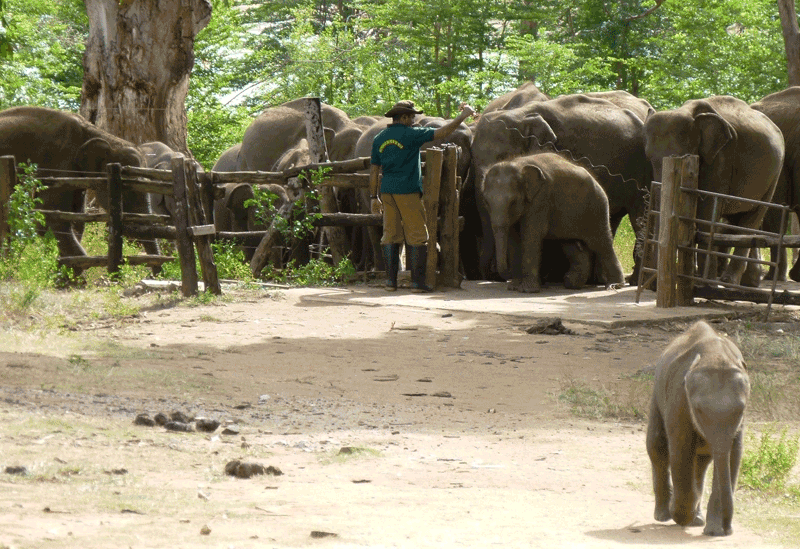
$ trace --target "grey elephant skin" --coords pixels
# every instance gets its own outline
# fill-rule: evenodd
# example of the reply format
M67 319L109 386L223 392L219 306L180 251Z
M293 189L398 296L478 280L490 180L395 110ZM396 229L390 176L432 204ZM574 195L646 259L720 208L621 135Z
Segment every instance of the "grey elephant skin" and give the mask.
M172 159L178 157L183 157L183 154L174 150L163 142L157 141L142 143L138 147L144 157L145 163L145 167L154 169L171 171L172 167ZM151 194L151 200L153 212L157 214L172 216L174 211L174 197L160 194ZM198 173L203 173L205 168L198 162L194 161L195 168Z
M705 526L704 535L725 536L732 534L733 501L742 455L744 414L750 392L749 379L741 352L733 342L715 332L707 323L699 321L670 343L656 363L654 388L651 404L646 444L651 463L655 498L655 519L664 522L671 519L682 526ZM714 466L713 484L704 522L700 507L706 470L712 461Z
M787 205L791 207L795 216L800 217L800 87L795 86L772 94L751 105L752 108L765 114L779 127L784 137L786 149L783 166L772 199L774 203ZM768 209L765 215L762 227L765 231L780 232L780 215L776 210ZM784 248L778 268L778 280L786 280L786 253ZM800 260L798 260L789 272L789 278L800 283ZM771 249L773 258L778 257L777 247ZM771 269L766 278L771 279L774 274Z
M217 172L235 172L240 171L240 158L239 158L241 147L241 143L237 143L224 151L217 160L212 168L212 171Z
M784 142L780 129L765 115L753 109L745 102L731 96L715 96L704 99L690 100L677 109L657 112L649 117L645 123L645 136L647 155L652 163L655 180L661 181L663 158L671 156L698 155L700 160L698 188L702 190L767 202L772 199L783 164ZM733 201L725 201L720 215L732 225L756 229L760 227L765 214L765 208ZM729 262L721 276L722 281L756 287L761 283L761 268L738 259ZM712 220L713 201L707 198L698 202L697 219ZM718 271L711 260L708 276L715 277ZM738 256L745 256L749 252L745 250L737 250ZM700 225L699 230L708 230L708 226ZM699 272L705 271L701 264Z
M25 162L36 163L41 171L49 170L48 175L63 176L100 172L104 174L106 165L112 163L140 167L144 165L144 159L140 151L131 143L100 129L76 114L42 107L16 107L0 112L0 155L13 155L18 163ZM43 209L78 212L83 210L83 193L76 191L65 191L46 190L41 195ZM69 222L53 221L48 226L53 230L61 256L83 256L87 254ZM125 190L123 197L125 211L136 213L152 213L149 195ZM108 208L108 193L104 185L96 194L101 207Z
M277 161L286 151L294 147L302 140L307 138L305 110L305 100L297 99L275 107L268 108L252 121L246 130L242 141L239 158L239 171L273 171ZM344 111L323 103L321 109L323 129L329 156L333 160L343 160L349 158L363 127L352 123ZM336 139L337 133L341 134L338 143Z
M601 186L588 171L555 153L540 153L497 163L488 170L484 183L484 195L496 244L498 272L509 280L508 289L524 292L539 292L541 288L540 276L543 240L548 239L580 240L597 258L603 281L608 285L625 283L621 265L613 249L613 237L609 220L608 198Z
M645 154L643 122L637 114L606 99L580 94L557 97L546 101L535 101L515 109L495 111L481 116L473 132L472 154L477 200L482 222L481 274L487 279L493 276L492 264L495 258L490 219L484 208L484 182L487 171L498 161L536 152L557 150L563 151L590 169L608 197L611 229L614 233L624 216L628 215L634 230L638 231L644 210L643 188L649 186L652 170ZM640 101L631 96L631 101Z
M482 111L483 114L500 110L507 110L517 108L534 101L545 101L549 99L547 95L540 91L533 81L526 81L516 89L501 96L496 98L486 105Z

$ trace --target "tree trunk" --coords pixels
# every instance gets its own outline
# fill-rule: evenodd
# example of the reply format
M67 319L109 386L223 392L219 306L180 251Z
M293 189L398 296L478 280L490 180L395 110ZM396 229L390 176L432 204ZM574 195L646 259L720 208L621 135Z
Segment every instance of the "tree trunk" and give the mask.
M84 76L80 113L98 127L137 144L150 141L161 141L178 151L188 154L185 103L191 71L194 64L194 38L210 21L212 11L211 0L84 0L90 23L90 33L84 57Z
M800 31L798 24L794 0L778 0L778 7L781 20L787 60L788 76L788 82L789 86L795 86L800 85Z

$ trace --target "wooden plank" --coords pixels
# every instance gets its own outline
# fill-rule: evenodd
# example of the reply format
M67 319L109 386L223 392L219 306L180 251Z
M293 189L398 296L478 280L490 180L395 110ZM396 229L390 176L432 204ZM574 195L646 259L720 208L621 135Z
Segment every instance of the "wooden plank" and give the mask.
M65 212L57 210L48 210L37 209L34 210L44 215L46 219L73 222L101 222L108 223L109 217L107 213L97 213L93 214L73 212Z
M427 150L427 169L424 178L423 197L427 226L429 235L427 247L427 262L425 283L435 289L437 282L437 274L438 254L437 250L438 230L438 216L443 156L442 149L431 148Z
M8 223L10 197L16 184L16 168L14 156L7 155L0 157L0 247L4 244L10 233L10 229Z
M181 268L182 294L186 297L196 295L198 291L198 283L195 259L194 247L187 229L190 225L186 194L186 178L184 158L176 155L171 162L173 176L175 204L175 210L174 214L176 233L176 246L179 256Z
M85 269L93 267L106 267L108 263L108 256L65 256L58 259L58 263L72 268L78 268ZM128 256L124 258L125 262L131 265L146 265L152 267L161 265L175 260L175 258L170 256L152 255L143 255Z
M108 262L107 266L109 274L114 274L119 272L123 257L122 211L123 205L122 194L123 196L123 190L121 178L121 165L117 163L107 165L108 182L108 214L109 218L108 227Z
M96 188L107 183L107 178L99 177L40 177L39 179L48 189L57 190L86 190Z
M216 233L215 226L213 224L209 225L193 226L188 228L190 234L194 237L213 235L217 234Z
M170 170L161 170L150 168L128 166L123 167L123 177L130 178L142 177L151 180L167 182L173 182L173 172Z

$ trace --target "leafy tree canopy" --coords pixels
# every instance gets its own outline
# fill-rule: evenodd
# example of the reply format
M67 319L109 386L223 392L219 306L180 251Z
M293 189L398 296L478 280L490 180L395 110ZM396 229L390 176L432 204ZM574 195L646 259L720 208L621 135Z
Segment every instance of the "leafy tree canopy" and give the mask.
M240 139L248 123L261 109L303 96L316 96L354 116L379 113L400 98L412 98L430 114L451 117L462 100L480 107L530 78L548 95L623 88L650 101L658 109L672 108L691 98L728 93L750 102L786 87L786 63L779 16L774 0L431 0L423 3L416 0L212 0L214 10L211 22L198 37L195 46L196 59L187 106L190 146L200 161L209 168L219 153ZM77 111L82 80L82 57L88 24L82 0L0 0L0 108L29 103Z

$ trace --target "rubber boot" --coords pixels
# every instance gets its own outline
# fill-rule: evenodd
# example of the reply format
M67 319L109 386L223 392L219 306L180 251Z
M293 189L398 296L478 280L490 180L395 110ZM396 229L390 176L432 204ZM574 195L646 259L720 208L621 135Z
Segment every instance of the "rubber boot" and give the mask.
M386 291L397 291L397 281L399 266L399 259L401 244L383 244L382 248L387 274L387 279L385 287Z
M419 293L430 293L434 289L425 283L427 264L427 245L420 246L411 246L410 267L412 283L411 288L412 292Z

